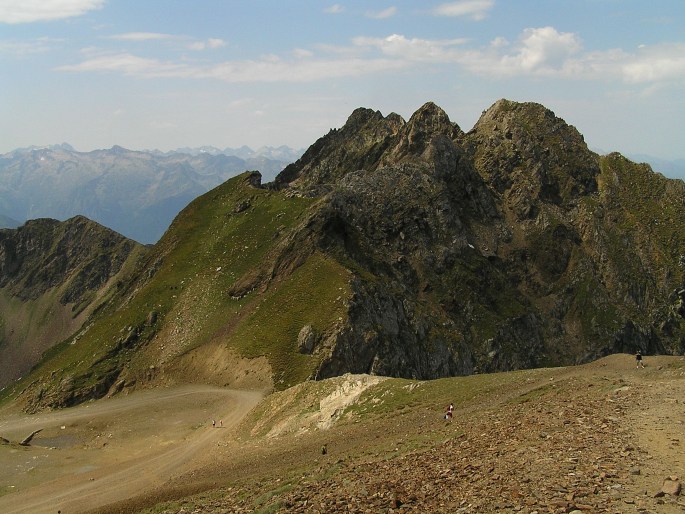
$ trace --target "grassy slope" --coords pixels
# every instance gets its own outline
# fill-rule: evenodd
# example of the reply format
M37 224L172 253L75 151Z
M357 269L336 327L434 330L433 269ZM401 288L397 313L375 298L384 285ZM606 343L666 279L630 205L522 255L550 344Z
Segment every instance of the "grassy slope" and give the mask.
M344 317L349 277L347 270L331 259L315 251L290 275L273 277L266 285L239 298L230 296L230 289L245 276L263 274L259 269L268 269L278 246L306 219L312 200L285 196L281 193L252 187L244 173L197 199L181 212L161 241L148 253L140 276L147 277L127 286L126 298L120 298L106 307L73 338L49 351L35 372L17 384L9 396L14 395L36 379L53 388L64 379L73 381L77 387L89 387L123 367L128 367L128 376L140 380L151 366L158 366L203 344L217 339L247 358L267 356L278 388L283 388L305 379L315 368L319 357L299 354L296 348L297 335L304 324L311 324L317 332L323 333ZM132 349L143 345L147 350L142 352ZM249 201L248 209L236 207ZM125 342L134 333L132 345Z
M97 306L105 303L117 292L116 284L130 274L135 264L145 252L144 246L136 246L122 266L118 273L98 290L92 290L78 298L78 303L61 304L60 299L72 285L73 278L68 280L58 288L50 288L36 299L20 300L13 292L0 291L0 304L2 312L0 316L0 328L4 327L5 334L1 344L11 353L11 367L23 374L35 364L41 354L66 337L75 333Z
M618 154L611 154L602 158L601 192L604 203L610 208L613 218L607 225L606 241L615 268L620 271L621 280L628 284L625 288L628 295L636 297L648 281L657 288L657 293L664 298L669 298L685 281L684 259L685 255L685 226L680 222L685 204L685 185L680 181L671 180L652 172L646 165L634 163ZM637 301L630 312L632 318L657 325L672 316L667 305L658 312L649 312ZM681 330L685 322L680 319ZM651 301L646 297L643 302Z

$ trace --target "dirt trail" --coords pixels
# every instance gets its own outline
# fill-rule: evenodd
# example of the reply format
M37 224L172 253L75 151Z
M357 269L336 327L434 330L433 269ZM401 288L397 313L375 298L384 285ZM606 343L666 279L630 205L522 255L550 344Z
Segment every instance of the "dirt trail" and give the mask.
M460 388L466 395L457 398L454 422L444 422L434 407L452 400L455 393L450 382L437 381L424 384L442 397L430 396L430 403L388 411L392 415L370 416L362 422L340 417L325 431L306 417L283 417L269 437L242 440L229 430L211 429L212 414L225 411L224 426L232 426L262 397L257 393L242 393L212 388L162 390L50 414L33 423L21 418L0 419L0 436L14 430L14 442L47 422L65 423L65 431L88 435L70 455L69 449L54 450L62 457L55 469L64 476L32 486L32 472L20 467L29 457L36 459L45 449L16 450L25 461L14 460L25 490L0 496L0 512L134 512L170 499L170 505L156 507L166 513L247 513L262 509L277 512L386 512L400 508L405 512L526 513L682 514L685 510L685 496L658 496L665 477L685 478L685 357L648 357L646 369L636 369L631 355L614 355L584 366L472 377L487 389ZM295 389L290 394L305 406L320 406L314 414L331 417L326 400L337 395L308 398ZM59 426L37 436L37 444L61 433ZM7 454L0 444L0 484ZM355 393L341 381L340 400ZM307 432L298 431L303 419L309 420ZM34 465L38 471L49 465L49 459ZM129 426L111 434L112 427L123 423ZM106 416L116 417L114 425ZM170 421L182 417L180 424Z
M665 479L675 477L680 481L685 481L685 454L683 446L685 442L685 372L682 368L670 369L664 365L665 359L653 359L652 365L643 370L636 371L628 382L630 388L631 410L626 419L626 424L632 436L630 445L639 456L640 474L634 477L634 483L631 492L636 500L634 505L639 509L651 507L664 514L685 512L685 500L679 499L675 501L667 496L665 500L660 499L657 495Z
M52 413L10 418L0 421L0 432L4 437L13 436L40 428L59 426L82 435L86 427L85 421L99 423L96 431L112 429L112 418L119 431L110 440L119 438L123 443L113 451L107 451L106 441L98 448L93 448L93 441L101 441L100 433L87 440L84 446L73 451L52 449L52 454L66 463L75 458L78 467L71 472L20 491L0 497L0 513L78 512L99 507L155 489L173 477L188 472L204 460L204 456L226 432L219 429L221 419L224 430L234 426L264 397L262 392L239 391L197 386L145 392L128 397L96 403ZM33 447L24 451L43 454L51 450ZM78 453L92 455L90 461L74 455ZM217 429L211 427L212 411L216 417ZM37 455L28 453L21 457L36 459Z
M219 454L211 474L226 465L225 485L208 494L157 507L163 514L232 512L245 514L259 510L282 513L452 512L471 513L531 513L684 514L685 495L659 495L665 478L676 475L681 482L685 474L685 455L680 447L685 435L685 357L648 357L646 369L636 369L632 355L613 355L588 365L485 377L494 389L457 405L454 422L435 422L435 414L427 418L421 406L399 411L395 415L332 427L327 431L308 432L307 436L275 438L265 441L263 452L247 457L243 450L241 473L232 472L236 454ZM321 443L327 443L327 454L320 453ZM269 461L269 469L259 469L262 461Z

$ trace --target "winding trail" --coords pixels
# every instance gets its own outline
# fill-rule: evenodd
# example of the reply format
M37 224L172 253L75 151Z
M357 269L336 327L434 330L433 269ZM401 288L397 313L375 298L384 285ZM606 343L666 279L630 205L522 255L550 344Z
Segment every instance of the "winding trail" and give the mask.
M109 462L85 473L69 474L40 484L25 490L0 497L0 513L71 513L94 509L150 491L159 487L170 479L192 470L199 465L205 452L216 446L217 442L226 432L204 424L181 440L168 445L159 445L151 451L119 462ZM132 409L159 407L173 399L175 410L179 400L187 401L189 406L205 395L224 395L222 411L218 411L217 418L223 420L223 428L233 428L263 397L263 392L230 390L209 387L196 386L141 393L128 397L46 414L10 418L0 422L0 433L11 434L48 425L65 424L114 414L123 420Z

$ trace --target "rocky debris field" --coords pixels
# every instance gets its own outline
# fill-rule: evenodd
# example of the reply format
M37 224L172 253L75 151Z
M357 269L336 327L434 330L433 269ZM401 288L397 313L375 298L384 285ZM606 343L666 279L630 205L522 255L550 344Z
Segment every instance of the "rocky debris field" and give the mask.
M685 435L685 359L679 357L647 358L648 368L637 370L629 355L610 357L589 365L551 370L543 378L527 379L525 373L503 390L456 405L453 421L445 421L437 410L432 418L420 410L366 424L360 422L295 438L291 437L265 443L261 451L245 452L240 479L236 478L236 467L219 456L213 465L216 489L157 507L156 513L245 513L249 512L342 513L460 512L467 513L685 513L685 496L680 496L680 482L685 472L685 461L680 443ZM226 474L216 471L227 465Z

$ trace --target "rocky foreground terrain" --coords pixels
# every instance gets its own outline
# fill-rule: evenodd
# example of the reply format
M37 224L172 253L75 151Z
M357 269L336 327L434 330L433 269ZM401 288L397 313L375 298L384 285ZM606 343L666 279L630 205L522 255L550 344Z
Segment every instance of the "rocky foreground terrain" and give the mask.
M435 405L403 406L387 412L383 396L357 400L363 405L378 408L356 418L349 409L327 430L308 430L292 426L290 435L282 426L277 437L245 439L244 425L239 448L228 434L207 461L206 467L169 482L164 488L98 512L131 512L169 497L177 497L146 512L195 513L299 512L304 513L456 512L473 513L685 513L685 497L680 495L680 484L685 472L685 461L681 444L685 435L685 359L678 357L647 358L647 369L635 369L632 355L611 356L585 366L470 377L466 389L447 379L436 390ZM454 397L455 415L452 423L442 419L442 405L452 389L467 396ZM288 403L287 392L275 399L276 403Z

